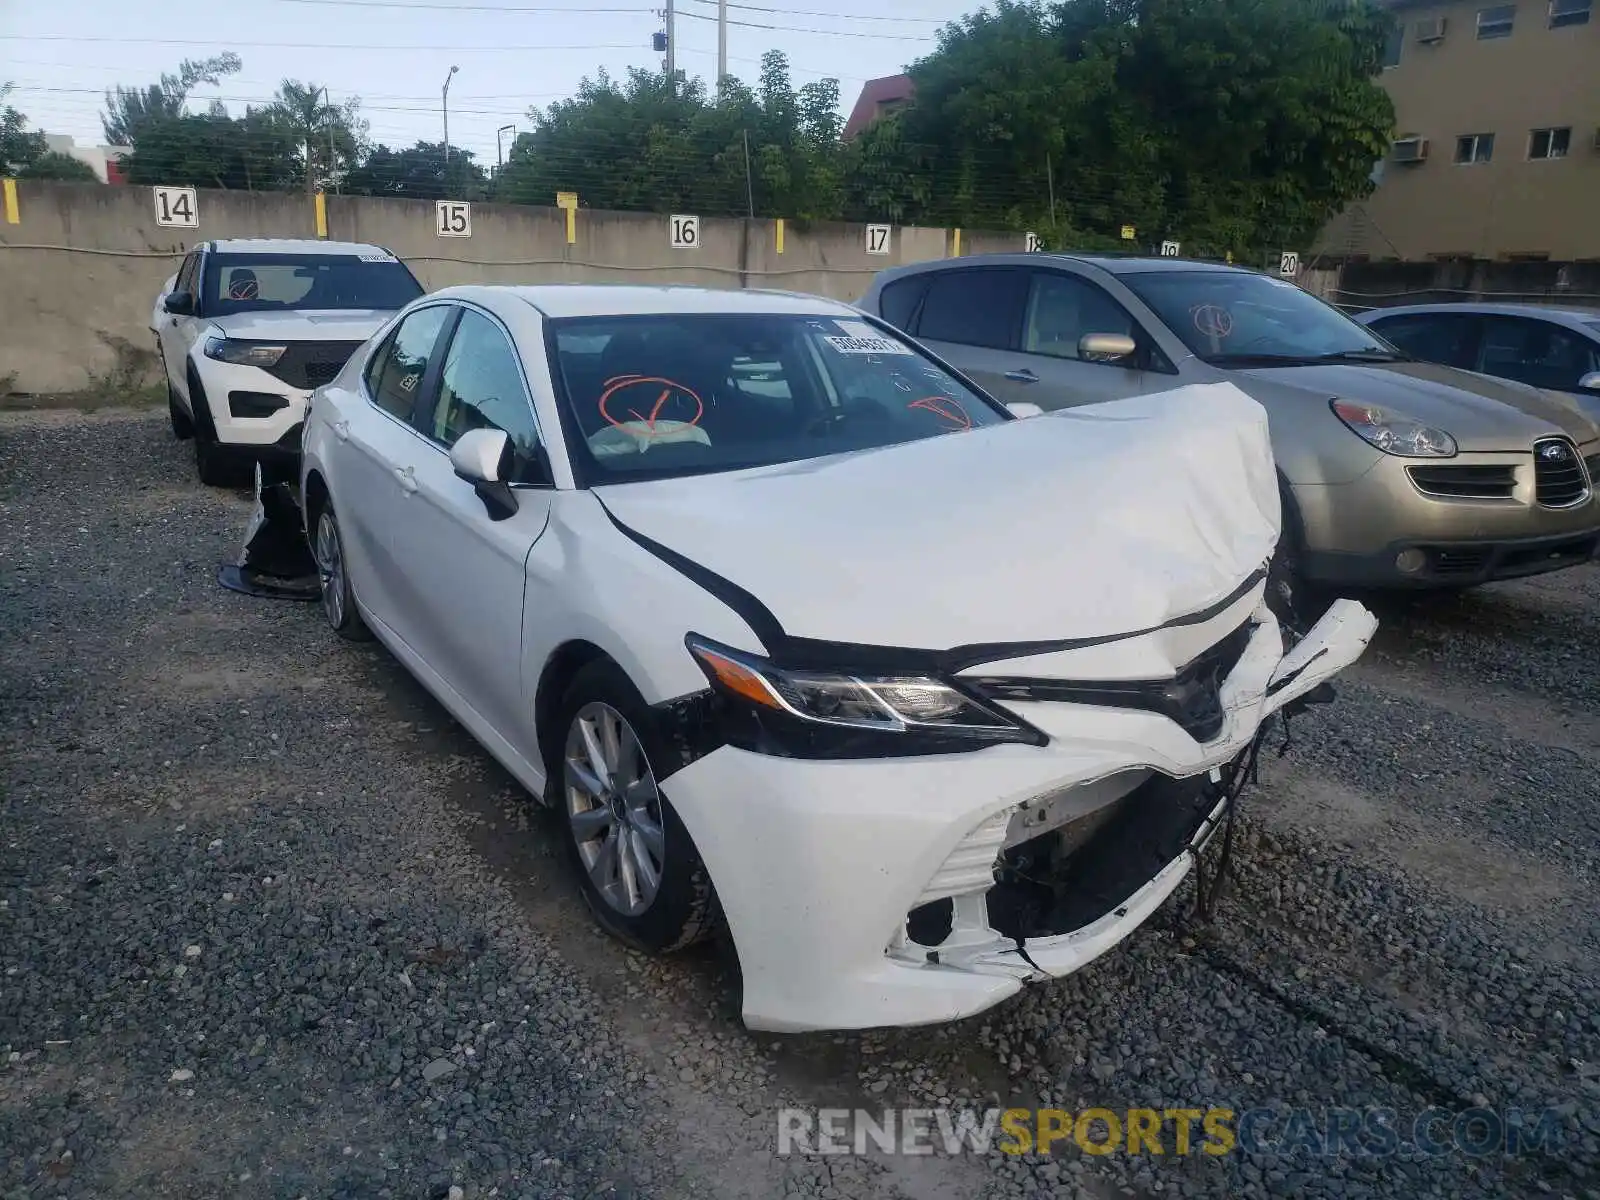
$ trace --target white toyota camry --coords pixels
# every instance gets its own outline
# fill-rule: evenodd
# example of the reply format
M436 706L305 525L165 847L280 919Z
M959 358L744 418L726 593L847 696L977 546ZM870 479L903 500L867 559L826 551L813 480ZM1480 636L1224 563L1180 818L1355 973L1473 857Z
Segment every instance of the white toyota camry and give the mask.
M419 299L387 323L312 400L303 444L302 497L329 623L345 637L373 632L534 795L558 809L583 893L603 926L649 952L679 948L727 924L742 968L746 1025L786 1031L938 1022L981 1011L1032 982L1078 969L1136 929L1172 892L1232 810L1268 715L1326 692L1322 682L1359 657L1376 624L1364 607L1343 600L1289 650L1263 594L1278 527L1278 495L1263 409L1228 385L1207 385L1021 421L906 339L848 306L815 297L679 287L456 287Z

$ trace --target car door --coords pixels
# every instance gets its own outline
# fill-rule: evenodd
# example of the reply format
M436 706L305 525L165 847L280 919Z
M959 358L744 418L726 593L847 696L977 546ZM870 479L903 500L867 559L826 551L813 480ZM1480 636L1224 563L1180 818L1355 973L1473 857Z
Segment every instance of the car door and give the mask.
M196 315L177 315L165 311L165 294L158 298L153 318L162 357L170 383L186 402L189 398L187 375L188 354L197 335L199 319ZM187 255L174 281L172 292L189 292L198 306L201 252L197 250Z
M1578 386L1579 378L1599 368L1595 344L1563 326L1539 318L1491 315L1485 318L1478 368L1481 372L1542 388L1586 395Z
M399 635L470 707L526 757L538 759L520 674L527 559L549 520L552 494L550 468L520 358L506 329L485 310L463 305L444 354L434 399L417 409L420 437L412 440L400 474L402 496L391 536L397 571L393 598ZM496 520L470 484L454 474L448 452L461 435L476 428L502 429L515 448L509 477L518 506L515 514Z
M1095 282L1068 270L1031 270L1019 352L1005 379L1011 390L1002 398L1009 400L1028 398L1047 410L1119 399L1174 386L1174 370L1136 319ZM1108 358L1082 354L1080 341L1090 334L1109 334L1128 337L1135 343L1135 354L1125 358Z
M1476 370L1482 323L1482 318L1473 313L1414 313L1370 319L1367 323L1370 328L1404 352L1418 359L1468 370Z
M436 303L411 311L373 354L362 375L358 402L340 403L331 423L336 438L335 501L353 586L363 607L392 631L402 627L397 598L403 594L405 565L396 558L393 546L397 531L410 516L411 481L408 475L423 441L412 419L437 383L443 341L455 307Z
M925 274L931 277L914 316L915 336L936 354L958 368L993 395L1003 400L1034 399L1032 395L1019 395L1006 374L1016 368L1016 347L1027 290L1027 270L1010 267L955 267Z

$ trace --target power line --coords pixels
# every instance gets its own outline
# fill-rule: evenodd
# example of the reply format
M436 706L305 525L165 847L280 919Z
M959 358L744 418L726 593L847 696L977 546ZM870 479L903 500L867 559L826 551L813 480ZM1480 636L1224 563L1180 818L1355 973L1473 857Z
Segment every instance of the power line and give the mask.
M927 43L934 40L932 36L861 32L850 30L832 30L760 23L729 19L727 25L792 33L820 34L831 37L846 37L877 40L886 40ZM677 16L715 22L719 18L706 14L685 11L677 12ZM317 0L295 0L295 2L317 2Z
M792 16L811 16L850 20L894 22L941 25L946 23L942 19L893 16L884 16L781 8L728 1L726 7L734 9ZM689 0L694 3L715 4L718 0Z
M523 15L552 15L585 16L598 13L613 14L652 14L655 10L643 6L611 7L498 6L498 5L441 3L424 0L275 0L280 3L291 3L339 7L490 12Z
M230 44L249 49L277 49L424 52L529 52L611 50L639 50L637 43L578 44L555 44L471 46L430 45L426 46L287 42L233 42ZM63 35L0 35L0 40L169 45L217 48L218 40Z

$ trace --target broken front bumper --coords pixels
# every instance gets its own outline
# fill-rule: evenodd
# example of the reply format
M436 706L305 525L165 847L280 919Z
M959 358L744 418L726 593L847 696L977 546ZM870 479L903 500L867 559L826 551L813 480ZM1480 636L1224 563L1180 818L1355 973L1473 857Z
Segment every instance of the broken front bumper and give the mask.
M1001 745L973 753L900 759L813 761L768 757L724 746L676 772L662 784L708 865L737 948L744 982L743 1016L750 1028L789 1031L935 1023L979 1013L1035 980L1076 971L1141 925L1180 883L1222 812L1221 798L1204 777L1241 756L1269 714L1309 692L1359 656L1377 625L1365 608L1343 600L1286 656L1277 623L1256 593L1251 640L1222 688L1223 729L1203 745L1160 713L1065 703L1029 703L1010 706L1051 738L1046 746ZM1171 856L1151 855L1161 839L1149 839L1138 871L1105 881L1096 898L1127 885L1079 924L1059 929L1061 914L1021 913L1005 882L1008 871L1026 874L1018 860L1052 831L1105 820L1088 838L1106 837L1130 802L1148 804L1164 785L1174 786L1173 802L1187 807L1166 825ZM931 937L914 912L940 908ZM1094 907L1079 896L1073 919Z

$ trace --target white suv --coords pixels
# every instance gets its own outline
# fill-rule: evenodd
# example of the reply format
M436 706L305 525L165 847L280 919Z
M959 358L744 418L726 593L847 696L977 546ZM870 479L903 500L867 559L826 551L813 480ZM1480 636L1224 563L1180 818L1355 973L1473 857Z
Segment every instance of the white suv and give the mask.
M390 252L378 246L317 240L248 239L204 242L193 249L157 299L150 322L167 379L172 430L179 439L194 438L198 473L205 484L240 483L245 469L263 458L298 457L302 422L311 390L334 379L349 357L398 310L425 292L412 273Z

